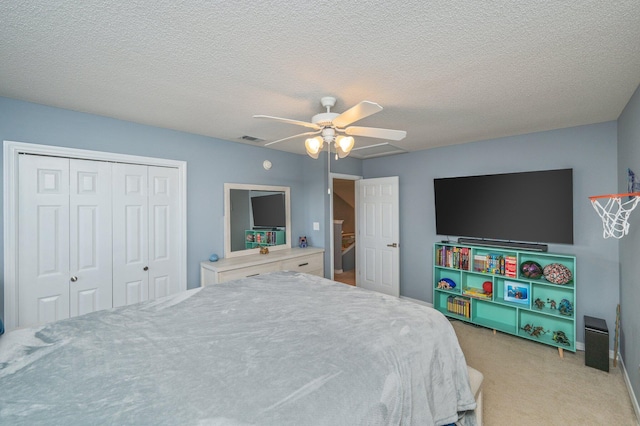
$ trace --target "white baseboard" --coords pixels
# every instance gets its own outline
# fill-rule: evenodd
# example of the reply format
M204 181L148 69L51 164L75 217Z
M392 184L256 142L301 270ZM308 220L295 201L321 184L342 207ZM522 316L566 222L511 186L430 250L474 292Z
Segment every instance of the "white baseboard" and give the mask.
M618 354L618 358L625 382L636 416L636 420L640 425L640 406L637 398L633 389L624 363L622 358L620 354Z
M343 269L334 269L334 274L340 274L344 273Z

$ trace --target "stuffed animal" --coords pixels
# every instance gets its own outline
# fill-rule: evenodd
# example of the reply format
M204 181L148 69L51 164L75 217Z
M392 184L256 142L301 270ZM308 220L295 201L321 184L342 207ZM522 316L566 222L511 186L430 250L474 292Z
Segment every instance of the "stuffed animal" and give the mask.
M303 236L299 237L299 247L302 248L306 248L308 245L307 238L306 236Z

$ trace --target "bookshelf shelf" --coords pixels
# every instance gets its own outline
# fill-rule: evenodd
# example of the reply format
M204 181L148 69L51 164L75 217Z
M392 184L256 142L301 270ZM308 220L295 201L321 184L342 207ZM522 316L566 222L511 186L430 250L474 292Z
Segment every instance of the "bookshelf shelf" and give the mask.
M570 255L534 252L523 250L492 248L453 243L438 243L434 245L433 290L434 294L433 301L434 307L446 316L556 347L561 355L563 350L576 351L576 315L575 311L576 295L576 257ZM548 281L543 277L537 278L525 277L520 271L520 265L526 261L538 263L542 268L551 264L560 264L571 272L572 280L565 284L556 284ZM438 283L444 279L452 280L457 286L450 289L438 288ZM485 285L489 281L492 293L485 292Z

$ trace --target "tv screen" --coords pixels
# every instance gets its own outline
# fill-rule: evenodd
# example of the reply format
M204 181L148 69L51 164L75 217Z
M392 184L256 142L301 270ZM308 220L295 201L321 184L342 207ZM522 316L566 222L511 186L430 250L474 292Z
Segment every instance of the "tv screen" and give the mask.
M279 193L275 194L251 197L251 202L253 217L253 226L260 228L277 228L286 226L285 201L284 193Z
M435 208L436 218L436 233L440 235L470 237L510 241L573 244L573 196L572 169L553 170L434 179Z

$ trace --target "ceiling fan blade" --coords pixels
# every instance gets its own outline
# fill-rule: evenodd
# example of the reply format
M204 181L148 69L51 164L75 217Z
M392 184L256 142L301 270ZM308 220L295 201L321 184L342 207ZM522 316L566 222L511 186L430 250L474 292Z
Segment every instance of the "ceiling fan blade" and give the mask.
M365 127L350 126L352 127L346 127L345 132L347 135L356 136L370 137L374 138L392 140L398 141L404 139L407 133L406 131L388 129Z
M281 142L291 139L304 136L310 135L314 135L318 134L322 131L320 130L313 132L308 132L300 134L295 135L281 139L267 143L263 146L267 146Z
M331 124L342 129L350 124L376 113L384 109L379 104L368 101L363 101L344 112L334 119Z
M257 118L263 118L275 120L291 124L299 125L317 130L321 130L321 127L313 123L300 121L296 120L283 118L264 115L255 115L252 117Z

